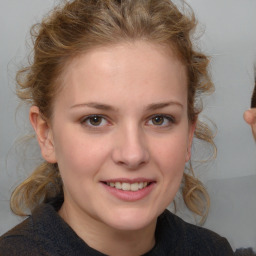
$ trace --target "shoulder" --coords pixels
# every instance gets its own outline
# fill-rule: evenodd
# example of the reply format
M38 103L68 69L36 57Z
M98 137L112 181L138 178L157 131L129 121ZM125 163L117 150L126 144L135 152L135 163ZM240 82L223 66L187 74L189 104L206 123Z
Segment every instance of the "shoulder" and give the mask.
M29 255L37 256L41 255L48 256L62 255L63 256L69 255L70 256L87 255L87 252L91 250L84 242L58 214L54 206L50 204L41 204L33 211L32 215L23 222L5 234L0 239L0 256L31 256Z
M8 256L10 255L15 256L17 255L22 256L37 255L37 248L35 244L33 233L33 225L31 217L30 217L24 221L6 233L0 237L0 256Z
M0 256L10 256L8 255L17 256L15 255L23 256L27 256L34 255L32 256L45 255L56 255L55 250L55 237L53 225L55 222L54 210L51 206L46 205L42 205L38 206L28 218L18 225L0 237Z
M182 220L182 219L166 210L163 214L163 220L168 227L176 233L178 244L184 247L184 246L188 248L190 252L194 251L194 255L200 255L225 256L234 255L233 251L231 247L226 238L222 237L216 233L205 228L200 227L186 222Z

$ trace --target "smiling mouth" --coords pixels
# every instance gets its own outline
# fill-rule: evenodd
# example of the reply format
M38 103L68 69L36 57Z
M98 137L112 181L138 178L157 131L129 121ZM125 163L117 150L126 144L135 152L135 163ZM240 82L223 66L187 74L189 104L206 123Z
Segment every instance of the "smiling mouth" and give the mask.
M153 183L151 182L136 182L132 183L122 182L105 182L103 183L110 187L115 188L119 190L127 191L131 191L135 192L143 189L147 187Z

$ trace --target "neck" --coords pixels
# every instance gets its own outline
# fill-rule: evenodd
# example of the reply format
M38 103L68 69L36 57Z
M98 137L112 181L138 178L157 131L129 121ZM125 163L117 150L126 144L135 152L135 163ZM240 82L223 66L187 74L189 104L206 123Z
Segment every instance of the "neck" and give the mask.
M141 230L133 231L118 231L106 234L102 234L99 236L91 237L91 241L98 241L95 239L104 239L104 241L97 249L98 244L89 243L90 246L107 255L120 256L137 256L142 255L151 250L155 243L154 232L154 228L152 233L151 228L147 228L148 232L144 232L147 230L139 231Z
M70 211L68 207L67 208L64 203L59 212L59 214L71 227L77 234L78 236L86 242L86 244L98 251L107 255L118 256L138 256L144 254L154 247L155 241L155 237L156 221L147 226L142 229L136 230L120 230L114 229L95 219L87 215L82 217L78 214ZM77 220L82 220L78 222Z

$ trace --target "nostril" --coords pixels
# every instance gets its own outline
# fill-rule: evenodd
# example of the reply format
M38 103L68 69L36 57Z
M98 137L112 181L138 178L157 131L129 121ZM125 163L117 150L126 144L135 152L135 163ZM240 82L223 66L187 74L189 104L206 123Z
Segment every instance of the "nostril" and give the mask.
M146 164L146 161L118 161L117 164L121 166L123 166L129 169L137 169L141 167Z
M146 145L142 142L142 138L137 138L139 137L132 135L128 136L126 132L126 136L122 137L122 139L118 141L116 147L114 148L112 153L112 157L115 163L119 165L125 166L130 169L136 169L146 164L149 160L149 153Z

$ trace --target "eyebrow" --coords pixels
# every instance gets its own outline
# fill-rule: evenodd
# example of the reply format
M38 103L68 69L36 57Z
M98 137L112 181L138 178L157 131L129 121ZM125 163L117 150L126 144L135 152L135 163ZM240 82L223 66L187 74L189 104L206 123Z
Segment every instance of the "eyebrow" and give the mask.
M103 104L95 102L91 102L89 103L84 103L78 104L71 106L71 109L76 108L80 108L87 107L94 108L99 110L112 111L119 111L114 107L112 106L107 104ZM164 108L170 106L174 105L179 107L183 109L183 104L180 103L176 101L171 101L167 102L153 103L146 106L145 110L148 111L156 110Z
M171 102L154 103L153 103L146 107L146 110L155 110L160 109L173 105L179 106L179 107L183 108L183 105L179 102L173 101L169 101Z
M87 103L77 104L72 106L71 109L75 108L88 107L97 109L102 110L113 111L117 110L115 108L109 105L105 104L103 104L95 102L89 102L91 103Z

